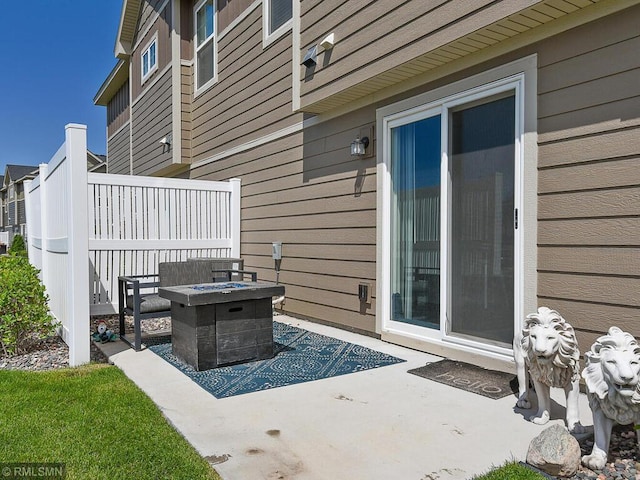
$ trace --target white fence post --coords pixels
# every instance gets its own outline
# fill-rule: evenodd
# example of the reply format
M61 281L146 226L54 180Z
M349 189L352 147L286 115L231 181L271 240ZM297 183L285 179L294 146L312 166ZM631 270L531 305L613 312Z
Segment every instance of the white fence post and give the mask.
M48 232L48 223L47 219L48 201L46 181L48 174L48 164L42 162L39 166L40 188L40 228L41 240L40 279L48 290L49 284L48 272L49 274L48 262L49 258L47 246Z
M87 180L87 156L86 125L68 124L65 128L65 139L66 155L69 167L68 182L68 201L66 206L68 210L68 271L69 277L68 304L70 340L69 345L69 366L76 366L90 361L89 280L88 243Z
M230 207L231 223L231 242L232 240L231 255L232 258L240 258L240 239L241 227L240 223L241 215L241 180L237 178L230 179L231 189L231 203Z

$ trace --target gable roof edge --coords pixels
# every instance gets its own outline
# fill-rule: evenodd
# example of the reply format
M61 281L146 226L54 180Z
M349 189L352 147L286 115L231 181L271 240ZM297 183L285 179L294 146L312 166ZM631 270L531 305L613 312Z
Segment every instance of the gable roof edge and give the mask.
M141 0L123 0L122 10L114 50L114 54L117 58L122 59L128 57L131 53L133 45L133 41L135 37L141 3Z
M111 98L115 95L122 85L124 85L129 77L129 62L121 59L114 67L95 95L93 101L95 105L106 106Z

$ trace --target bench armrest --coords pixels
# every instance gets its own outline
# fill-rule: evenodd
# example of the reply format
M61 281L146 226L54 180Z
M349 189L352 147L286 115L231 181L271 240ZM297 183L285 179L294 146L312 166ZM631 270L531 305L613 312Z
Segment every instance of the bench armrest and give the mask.
M124 287L122 288L135 288L158 287L159 285L158 275L151 274L151 275L120 276L118 276L118 283ZM156 280L149 281L143 281L149 279L150 280L155 278Z

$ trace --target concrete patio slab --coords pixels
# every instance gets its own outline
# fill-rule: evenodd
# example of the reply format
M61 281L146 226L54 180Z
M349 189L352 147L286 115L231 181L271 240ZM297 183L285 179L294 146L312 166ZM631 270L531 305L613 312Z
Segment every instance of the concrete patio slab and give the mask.
M428 480L469 479L511 459L524 460L530 441L545 428L526 421L524 416L532 412L515 410L515 395L495 400L412 375L406 371L441 358L337 329L280 315L275 320L374 349L404 359L403 363L332 378L222 399L216 399L183 374L149 350L122 349L117 342L101 346L112 362L124 371L158 406L169 420L197 450L213 464L224 480L294 479L299 480L319 480L338 479L361 480L383 479ZM563 393L555 388L551 423L563 423L564 405ZM583 425L593 425L586 397L581 394L580 405Z

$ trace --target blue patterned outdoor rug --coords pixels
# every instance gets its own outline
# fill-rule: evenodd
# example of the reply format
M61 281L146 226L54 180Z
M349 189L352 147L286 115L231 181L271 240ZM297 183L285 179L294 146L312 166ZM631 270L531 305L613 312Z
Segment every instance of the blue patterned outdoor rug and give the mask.
M361 346L353 344L278 322L274 322L274 342L275 356L271 359L222 367L198 372L172 355L171 343L152 345L148 348L188 376L194 381L217 398L222 398L337 376L404 362L404 360Z

